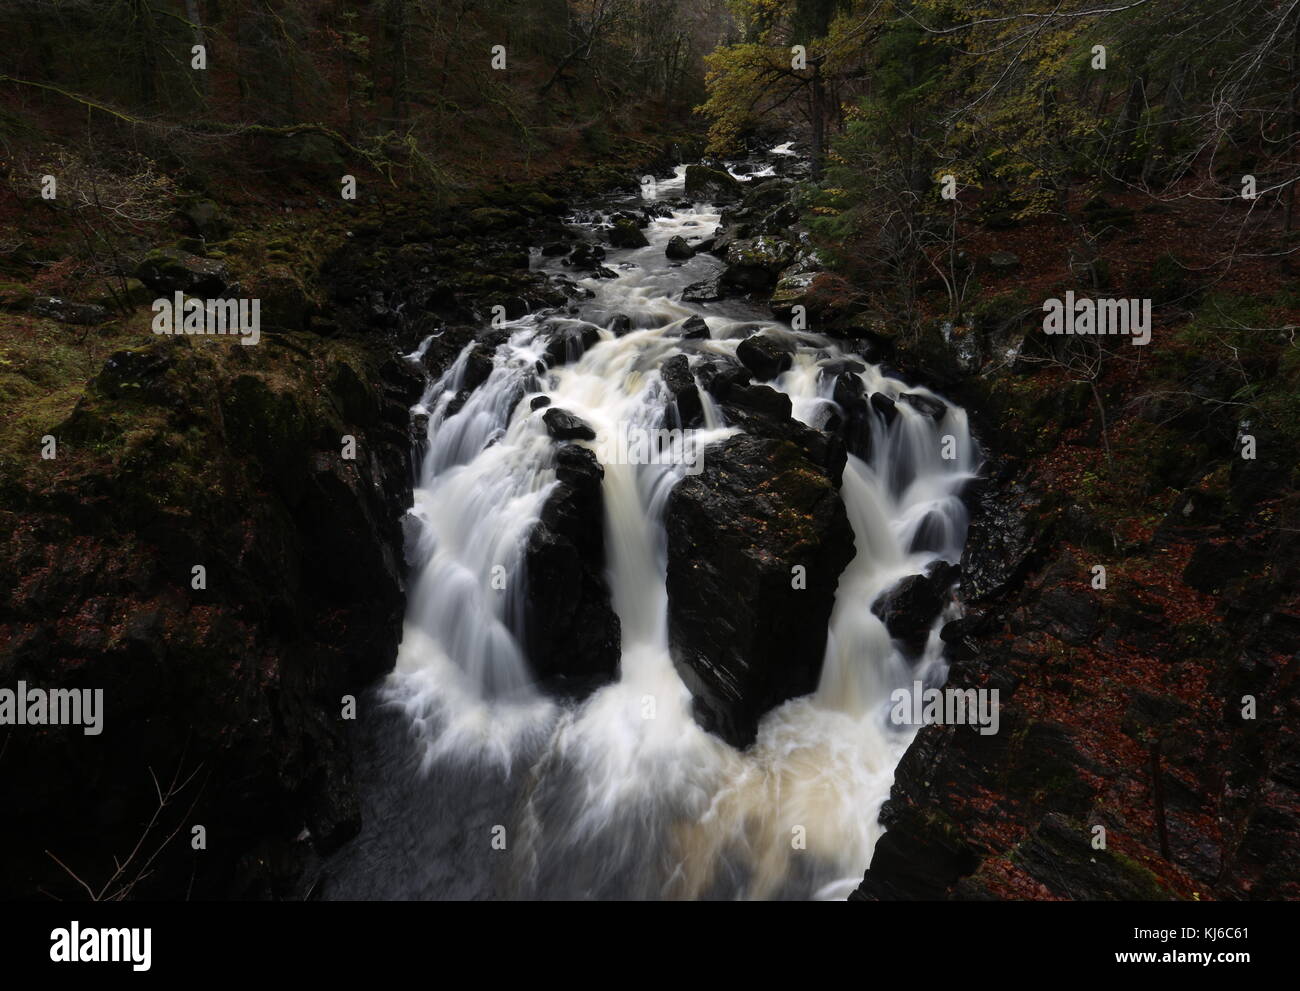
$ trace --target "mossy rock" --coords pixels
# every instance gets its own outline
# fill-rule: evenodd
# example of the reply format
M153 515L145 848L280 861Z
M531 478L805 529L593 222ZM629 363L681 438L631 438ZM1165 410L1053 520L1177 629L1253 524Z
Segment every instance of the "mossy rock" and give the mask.
M12 312L24 312L29 309L34 295L32 290L26 285L15 282L0 282L0 310Z
M231 231L230 221L217 203L209 199L200 199L185 205L179 213L190 225L196 234L207 240L220 240L228 236Z
M201 296L218 296L224 290L230 279L229 269L224 263L202 258L177 248L150 251L140 262L134 274L144 284L155 290L165 293L180 291Z
M470 212L470 218L476 228L480 230L499 230L519 224L522 219L520 214L514 210L495 207L481 207Z
M328 374L328 389L341 416L349 422L365 427L373 425L378 417L379 403L374 392L348 361L338 360Z
M127 278L124 287L115 283L104 288L102 292L97 295L95 302L106 307L111 307L117 305L119 301L125 300L128 305L135 307L149 305L156 297L156 293L137 278Z
M226 391L223 407L223 418L226 434L234 450L253 456L267 476L271 478L292 504L305 474L297 468L309 450L309 421L297 396L292 391L276 392L263 378L251 373L237 375Z

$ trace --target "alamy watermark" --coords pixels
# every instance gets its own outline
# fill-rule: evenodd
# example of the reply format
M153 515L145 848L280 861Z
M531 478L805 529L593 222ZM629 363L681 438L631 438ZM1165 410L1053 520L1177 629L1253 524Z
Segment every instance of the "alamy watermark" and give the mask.
M702 472L705 443L697 437L695 431L687 429L650 429L628 424L620 424L614 438L614 451L606 463L638 466L645 465L684 465L688 476L698 475Z
M896 725L923 725L931 723L946 725L970 725L976 727L981 735L996 735L1000 722L999 689L924 688L922 681L915 681L910 688L898 688L891 693L890 721Z
M103 689L50 689L28 688L26 681L19 681L16 689L0 689L0 726L47 725L81 725L86 736L97 736L103 731Z
M84 963L89 962L130 962L133 971L140 972L148 971L151 966L151 942L152 930L148 928L103 928L93 927L81 928L79 921L73 920L67 928L57 928L51 931L50 958L52 962Z
M1151 340L1151 319L1152 301L1148 299L1104 299L1076 298L1073 291L1067 291L1064 300L1049 298L1043 302L1043 330L1048 335L1132 335L1132 345L1145 345Z
M254 345L260 341L260 299L234 298L211 299L187 298L178 290L172 299L158 298L150 305L155 314L152 324L153 333L160 335L210 335L217 336L240 335L242 345Z

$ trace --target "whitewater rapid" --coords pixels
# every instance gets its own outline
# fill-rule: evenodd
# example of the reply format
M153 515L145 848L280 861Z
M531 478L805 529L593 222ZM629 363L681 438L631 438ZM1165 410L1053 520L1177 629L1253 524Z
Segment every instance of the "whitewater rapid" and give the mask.
M668 650L664 507L684 467L619 464L617 438L629 425L655 429L670 398L658 368L671 356L734 356L741 339L758 330L798 343L793 367L768 384L791 397L794 417L820 428L833 408L833 377L820 375L819 362L851 356L830 339L793 331L747 302L690 305L678 299L684 286L716 274L722 263L707 254L676 264L664 257L669 238L708 238L720 222L716 208L696 205L651 222L645 248L610 252L603 263L616 277L577 279L591 294L578 317L602 328L624 313L635 328L620 338L608 330L578 360L550 369L540 366L556 314L532 314L504 325L509 338L496 348L491 375L455 409L470 350L426 389L418 410L429 416L405 548L413 577L404 634L395 670L373 697L358 756L365 808L363 833L328 864L330 898L842 898L859 883L881 831L877 815L915 728L890 724L889 693L918 679L937 686L946 675L937 628L958 613L955 602L940 616L920 661L903 658L870 606L883 591L936 560L958 561L967 527L959 490L978 466L964 411L949 404L939 422L901 401L892 425L873 415L870 461L849 457L840 491L854 532L856 555L839 579L819 689L765 715L755 744L741 752L699 728ZM519 637L527 589L524 545L556 483L555 446L531 400L543 395L596 430L590 446L602 464L608 582L622 629L620 678L579 703L560 704L536 690ZM860 375L868 393L934 395L867 366ZM707 422L696 438L705 445L734 433L702 388ZM685 342L666 333L697 314L707 321L711 339ZM647 200L681 198L684 167L673 178L646 187ZM923 522L930 537L927 551L908 550ZM955 442L955 458L940 455L945 436ZM574 275L539 256L537 266Z

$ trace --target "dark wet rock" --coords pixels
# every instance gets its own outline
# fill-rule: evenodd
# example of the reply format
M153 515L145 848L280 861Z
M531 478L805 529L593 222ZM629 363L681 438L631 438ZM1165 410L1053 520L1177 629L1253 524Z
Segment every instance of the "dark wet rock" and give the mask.
M674 663L695 698L695 714L701 725L740 748L754 741L760 716L785 700L814 691L819 679L829 617L840 573L853 555L853 535L834 483L799 447L787 441L739 435L707 450L701 475L684 478L674 490L667 508L669 632ZM807 587L797 589L794 568L804 567Z
M710 335L709 327L704 319L697 315L693 315L678 327L663 331L666 336L673 336L685 339L708 339Z
M34 315L51 319L63 323L90 325L101 323L108 319L108 313L105 307L99 305L76 302L56 297L40 296L32 301L30 309Z
M563 441L584 440L594 440L596 436L595 431L584 421L567 411L559 408L549 408L543 416L545 424L550 435L557 440Z
M742 365L729 361L706 361L696 370L699 381L714 397L721 401L728 399L732 388L745 385L752 381L752 373Z
M767 290L775 285L781 271L794 261L795 249L789 242L769 236L761 236L735 241L726 248L727 267L723 276L724 282L749 291Z
M980 652L979 640L985 620L981 613L961 617L943 625L940 631L940 638L945 646L945 653L950 661L958 661L969 660L979 656Z
M550 406L552 401L549 396L535 396L530 402L530 410L536 410Z
M838 412L827 424L827 429L833 429L841 436L849 452L864 460L870 457L872 440L870 416L870 409L861 377L847 369L836 375L831 397L838 407Z
M631 249L644 247L648 245L647 239L634 220L620 217L615 223L609 234L610 242L613 247L623 249Z
M949 598L950 573L944 571L933 575L914 575L906 577L873 604L872 611L882 619L892 637L900 642L908 654L915 656L921 654L933 625Z
M541 518L530 533L525 554L528 594L525 609L525 638L529 660L538 679L550 690L566 696L582 696L616 677L620 653L620 626L604 575L606 558L603 527L591 523L603 519L602 469L591 450L567 444L556 451L557 485L543 508Z
M698 164L687 166L685 174L685 191L687 196L698 202L714 202L718 203L731 202L739 199L741 192L741 184L726 171Z
M11 893L42 886L59 897L76 897L60 870L39 867L47 848L81 865L101 885L141 836L141 810L157 807L151 766L161 782L203 770L178 798L179 806L222 838L197 870L188 843L150 847L150 870L134 894L140 897L289 897L304 853L326 856L357 832L361 819L341 705L391 668L400 638L405 599L400 518L410 503L410 405L419 398L420 380L407 363L321 343L311 361L298 366L262 349L206 349L181 338L115 353L55 433L73 447L141 438L129 459L73 462L24 508L7 500L7 522L21 522L0 546L0 578L9 592L0 619L0 682L59 687L99 686L105 692L105 731L92 748L63 733L9 733L0 786L10 858L0 864L0 888ZM50 789L48 781L113 781L113 789ZM339 457L343 436L356 438L356 460ZM206 589L193 589L191 568L206 567ZM159 441L184 434L184 445Z
M800 271L787 270L779 278L768 301L773 313L778 319L787 320L791 319L795 305L808 308L810 290L819 273L812 271Z
M711 240L712 242L708 252L725 260L729 248L738 242L754 236L755 232L747 225L730 225L720 229Z
M570 244L562 241L557 241L548 243L542 247L541 251L542 257L557 257L565 255L570 251Z
M764 334L756 334L742 341L737 350L737 356L744 365L752 371L758 381L767 381L790 369L793 362L793 346Z
M630 317L624 314L616 314L609 323L608 328L616 337L621 337L630 332L634 329Z
M568 323L558 323L553 327L545 352L547 363L551 368L577 360L600 340L600 327L579 321L572 321Z
M1236 456L1231 459L1229 494L1229 503L1236 512L1248 512L1257 505L1289 487L1289 478L1296 459L1287 455L1295 449L1287 437L1264 422L1238 425L1238 435L1232 444ZM1241 457L1243 446L1242 437L1246 433L1256 439L1256 457L1252 459Z
M178 291L202 297L218 297L229 284L230 276L228 268L223 262L202 258L185 251L173 248L151 251L137 266L134 275L150 288L162 293L172 293Z
M660 369L664 381L673 397L673 421L670 426L690 429L700 427L703 422L703 408L696 380L689 367L689 361L686 355L678 354L664 362Z
M823 360L819 364L819 374L825 377L834 378L846 373L857 375L866 371L866 365L859 361L849 358Z
M519 296L508 296L497 301L494 305L499 305L503 307L506 319L512 321L521 319L532 311L532 307L526 298Z
M877 411L884 420L887 426L892 424L898 415L895 401L880 393L873 393L870 398L870 403L873 409Z
M688 286L683 290L681 298L683 302L693 302L700 303L715 302L723 299L725 294L722 285L722 277L720 272L718 275L699 281Z
M947 408L944 403L933 398L914 393L902 393L898 398L900 402L906 403L937 422L942 420L946 416Z
M571 267L586 271L600 269L600 263L605 257L605 249L599 245L586 242L581 242L574 246L565 261Z
M494 348L490 345L482 343L476 345L467 353L466 362L463 368L459 388L471 392L489 378L494 368Z
M675 236L668 241L665 252L667 258L675 260L688 260L694 257L695 251L683 236Z
M1049 535L1038 518L1036 498L1020 486L1010 485L1005 488L995 485L981 484L974 489L972 519L963 553L961 594L964 601L974 603L1003 594L1024 578Z
M847 451L843 439L837 434L823 432L792 418L788 397L763 385L733 385L728 392L729 399L722 404L722 411L729 424L738 427L750 436L789 442L800 448L808 459L821 468L834 485L840 486L847 459Z
M790 397L768 386L756 385L733 385L728 392L727 401L728 406L737 408L760 416L777 420L790 420L792 407Z

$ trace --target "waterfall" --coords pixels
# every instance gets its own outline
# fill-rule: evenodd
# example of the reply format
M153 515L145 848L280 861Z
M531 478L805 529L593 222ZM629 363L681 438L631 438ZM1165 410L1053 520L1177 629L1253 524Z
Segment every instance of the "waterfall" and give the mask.
M847 356L833 340L791 330L757 307L737 301L698 306L678 301L682 287L716 274L721 262L706 254L671 264L663 251L670 237L707 238L720 220L714 207L677 208L645 229L648 247L611 252L605 263L617 277L579 280L594 295L582 305L581 320L606 328L616 313L630 316L634 330L619 337L607 329L576 361L544 370L548 314L532 314L506 324L487 379L463 398L471 345L425 393L418 408L429 416L406 547L414 580L396 669L379 690L380 713L366 729L360 760L368 811L364 833L331 864L335 897L842 898L858 883L881 831L877 815L914 728L889 723L889 694L918 678L937 685L945 675L937 629L956 605L940 617L919 662L902 657L870 605L896 582L938 559L959 560L967 519L958 493L978 463L963 411L946 403L938 420L902 401L891 423L873 416L869 460L849 456L841 489L857 553L839 579L819 689L767 713L754 744L742 752L699 728L691 714L691 698L669 658L664 505L684 466L619 464L618 433L629 425L655 428L670 397L659 370L675 354L734 356L742 339L759 328L797 343L792 367L769 384L790 397L795 418L817 428L835 405L818 363ZM520 636L527 585L523 549L556 482L555 447L532 400L541 394L590 425L597 436L587 443L602 465L608 583L622 630L620 677L578 704L554 702L533 686ZM868 395L938 397L868 367L858 374ZM702 389L706 425L696 438L707 445L737 432ZM671 330L697 314L707 321L711 339L684 344ZM681 196L684 166L644 195L664 201ZM940 457L943 436L955 443L955 457Z

